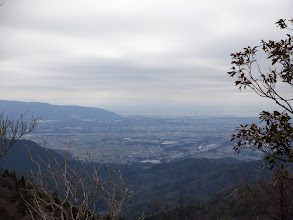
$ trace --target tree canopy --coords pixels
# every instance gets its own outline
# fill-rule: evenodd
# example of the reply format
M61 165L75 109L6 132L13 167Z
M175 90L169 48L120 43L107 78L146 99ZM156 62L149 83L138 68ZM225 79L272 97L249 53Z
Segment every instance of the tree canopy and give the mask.
M236 145L234 149L239 152L241 148L246 147L255 148L263 152L265 155L263 159L266 165L279 177L283 177L288 175L287 166L289 162L293 162L293 148L292 150L293 134L292 120L293 114L293 108L292 104L293 100L293 91L289 93L281 93L280 88L286 86L289 90L293 88L293 36L287 33L285 38L278 41L270 40L261 40L260 45L253 47L247 46L243 51L231 54L232 60L232 67L228 74L231 77L236 78L235 84L240 90L245 89L251 89L259 96L273 100L283 110L270 112L265 110L260 113L260 124L241 125L236 129L237 133L232 135L231 141L236 140ZM293 31L293 19L288 20L281 19L275 23L279 28L289 32ZM261 68L257 56L262 52L264 52L269 63L269 68Z

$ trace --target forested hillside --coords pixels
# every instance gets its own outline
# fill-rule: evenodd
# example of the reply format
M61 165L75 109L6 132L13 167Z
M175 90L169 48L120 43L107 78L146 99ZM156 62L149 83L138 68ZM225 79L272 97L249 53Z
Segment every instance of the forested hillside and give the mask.
M113 164L114 170L121 170L121 174L126 178L129 171L129 188L136 194L131 200L129 205L122 214L130 218L134 218L144 211L148 216L157 211L153 203L168 201L168 209L174 208L178 203L178 199L180 195L184 197L184 206L191 205L198 201L214 195L220 190L233 185L242 184L246 177L252 183L256 183L259 177L260 173L258 169L260 162L243 162L227 158L222 160L202 159L183 159L155 165L137 163L129 164L127 170L124 165ZM7 153L5 157L0 158L0 166L2 170L8 169L19 174L26 174L26 177L29 178L29 173L31 169L36 170L36 164L29 159L29 154L37 161L41 164L40 158L45 161L53 160L44 149L40 146L31 141L21 140ZM50 151L61 165L64 159L60 154ZM84 168L89 169L88 173L91 173L89 164L84 163ZM75 167L78 161L71 160L69 163ZM101 172L102 177L107 174ZM95 164L101 168L101 164Z

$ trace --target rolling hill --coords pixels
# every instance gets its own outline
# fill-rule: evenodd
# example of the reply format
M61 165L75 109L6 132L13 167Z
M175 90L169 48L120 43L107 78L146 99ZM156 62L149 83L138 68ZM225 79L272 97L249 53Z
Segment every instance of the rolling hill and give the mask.
M129 186L136 194L132 202L132 206L128 208L124 214L127 218L134 219L145 210L146 214L151 215L156 211L152 205L156 201L168 201L172 208L177 203L180 192L184 193L185 200L185 204L189 205L193 204L197 201L214 195L220 190L233 185L238 184L246 177L253 183L257 182L260 174L258 167L262 164L258 161L250 162L243 162L227 159L221 160L204 159L186 159L176 160L166 163L157 164L150 167L140 164L129 164L130 179ZM32 155L37 161L40 158L48 162L51 158L43 148L32 141L24 140L19 140L13 147L4 157L0 158L0 168L2 172L6 169L16 172L20 176L32 169L36 168L35 164L27 157L29 151ZM124 177L127 176L123 165L114 164L113 167L117 170L121 170ZM58 161L63 161L63 156L53 151L51 152ZM71 164L76 164L72 160ZM86 172L90 175L90 171Z
M4 100L0 100L0 112L4 112L11 117L19 118L20 114L28 113L27 114L28 117L34 116L41 117L42 120L58 120L66 122L66 121L79 120L91 120L89 121L95 120L99 121L100 120L117 120L123 118L115 113L102 109L90 107L70 106L66 106L52 105L47 103L33 102L8 101Z

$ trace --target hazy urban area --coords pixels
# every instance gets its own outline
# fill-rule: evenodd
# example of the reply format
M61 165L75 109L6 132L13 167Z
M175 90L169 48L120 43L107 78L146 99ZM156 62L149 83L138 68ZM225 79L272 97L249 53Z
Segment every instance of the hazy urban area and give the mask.
M89 160L88 154L90 154L92 160L97 162L126 163L130 162L155 163L167 162L173 159L180 158L200 158L204 157L211 158L231 157L247 161L259 159L261 156L254 151L244 149L239 156L233 149L234 143L230 141L232 134L238 125L249 122L258 121L257 117L197 116L160 116L154 117L146 116L128 116L118 120L106 121L95 121L85 120L68 123L68 122L49 120L41 120L35 132L28 137L29 138L42 146L45 139L47 147L58 150L64 150L70 143L71 147L71 152L75 158L82 160Z

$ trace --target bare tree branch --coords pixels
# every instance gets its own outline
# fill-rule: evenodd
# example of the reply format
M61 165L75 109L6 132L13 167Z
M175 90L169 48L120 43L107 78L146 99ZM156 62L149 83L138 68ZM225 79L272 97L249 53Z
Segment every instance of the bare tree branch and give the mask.
M28 213L31 219L91 219L97 216L101 219L108 218L113 220L118 219L123 207L135 195L128 189L129 174L125 181L120 171L116 171L112 166L104 164L104 171L107 177L101 178L99 174L99 167L96 167L89 156L90 163L85 167L81 162L77 164L69 164L67 158L70 148L70 144L65 151L65 157L62 163L58 162L50 150L48 150L44 143L44 148L52 160L51 162L44 161L40 158L41 163L30 157L33 162L37 165L38 169L37 173L31 172L32 177L29 183L28 192L31 195L31 199L24 198L27 207L29 211ZM95 209L99 206L105 207L105 210L97 214Z
M5 115L3 111L0 115L0 157L4 156L15 143L25 135L33 131L33 130L37 125L39 121L39 118L36 118L32 117L31 121L27 122L29 121L24 120L24 118L25 114L22 114L19 119L15 120L6 116Z

